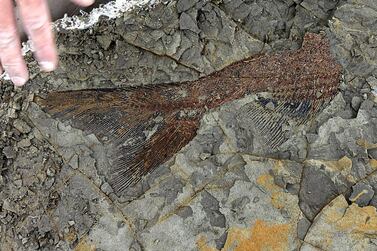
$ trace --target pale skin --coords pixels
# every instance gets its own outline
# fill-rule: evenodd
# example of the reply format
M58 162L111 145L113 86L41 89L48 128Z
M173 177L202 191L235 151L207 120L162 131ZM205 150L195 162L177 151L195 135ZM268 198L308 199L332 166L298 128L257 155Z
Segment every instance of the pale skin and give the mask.
M22 23L23 28L32 42L35 50L34 55L42 70L48 72L52 71L58 66L58 57L53 34L51 27L51 17L47 2L46 0L16 0L17 6ZM5 70L8 73L12 82L17 86L21 86L25 84L29 77L27 67L21 52L21 46L20 33L17 28L15 9L13 0L0 0L0 63L0 74ZM76 4L84 7L93 4L95 0L70 0Z

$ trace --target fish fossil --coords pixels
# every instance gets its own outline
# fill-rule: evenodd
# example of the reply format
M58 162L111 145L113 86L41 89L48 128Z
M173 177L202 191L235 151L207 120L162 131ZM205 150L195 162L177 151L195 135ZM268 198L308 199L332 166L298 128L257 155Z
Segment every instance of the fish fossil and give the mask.
M270 96L266 98L261 98L252 106L247 109L249 116L254 119L256 127L267 137L266 144L273 148L279 146L284 140L281 124L291 118L301 124L307 122L325 106L337 92L341 77L341 66L331 57L329 40L319 34L307 33L304 38L302 48L295 51L287 51L270 55L258 55L235 63L219 71L194 81L146 87L134 87L53 92L44 97L38 97L35 101L54 118L69 122L75 127L87 132L93 133L100 139L106 138L113 150L113 157L110 161L111 171L110 184L117 193L136 183L145 175L170 158L195 137L201 118L207 110L252 93L267 92ZM266 108L269 104L274 106L273 110Z

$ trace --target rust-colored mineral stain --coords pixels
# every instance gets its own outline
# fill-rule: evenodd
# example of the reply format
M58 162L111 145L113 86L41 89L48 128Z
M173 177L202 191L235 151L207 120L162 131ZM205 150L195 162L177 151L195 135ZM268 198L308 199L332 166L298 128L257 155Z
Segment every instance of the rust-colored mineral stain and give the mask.
M200 236L196 243L199 250L200 251L218 251L218 249L214 247L209 246L206 241L206 238L204 236Z
M264 189L270 193L271 200L271 204L277 209L281 209L285 208L287 200L287 195L280 187L275 184L274 179L271 175L267 174L263 174L257 178L257 184L264 188Z
M376 170L377 168L377 160L375 159L370 159L369 162L370 167L374 170Z
M357 204L353 203L349 205L343 195L340 195L324 207L315 220L318 224L313 225L309 231L310 239L318 242L315 245L325 250L335 250L336 248L334 240L348 239L350 242L357 243L369 243L371 238L377 235L377 213L376 208L372 206L360 207ZM357 244L355 250L368 250L366 249L357 249Z
M85 238L84 236L76 246L74 250L75 251L94 251L98 249L95 246L95 245L89 243L88 241L88 237L86 235Z
M375 149L377 148L377 144L375 143L371 143L369 142L365 139L361 139L363 138L359 139L356 141L356 145L357 144L365 149L371 150L369 149Z
M357 181L353 175L351 174L352 172L352 165L353 167L352 161L349 157L345 156L344 156L338 160L325 160L313 159L305 160L304 163L306 165L313 165L319 167L320 165L321 169L323 167L327 169L325 170L330 170L331 172L335 172L340 174L345 177L348 181L352 183L356 183Z
M227 239L225 244L221 251L263 251L267 250L272 251L283 251L288 250L289 242L288 244L291 226L287 224L271 224L266 222L262 220L257 220L254 225L249 228L243 229L244 228L231 227L228 233ZM208 245L204 236L201 236L197 242L198 249L201 251L218 251L217 249Z
M327 223L333 225L339 231L351 233L356 235L361 238L365 237L367 234L373 236L377 235L377 213L376 208L372 206L360 207L357 204L353 203L341 214L339 211L336 211L337 208L332 209L327 212L325 219Z
M287 51L270 55L259 55L233 64L220 71L195 81L177 84L164 84L159 86L116 89L104 89L56 92L48 94L46 98L37 98L36 102L55 118L71 121L73 126L90 133L94 133L99 139L105 138L112 144L114 152L110 161L113 169L111 183L114 189L119 192L139 181L141 177L166 161L191 141L196 134L200 120L206 111L249 94L262 92L269 93L268 97L260 97L257 103L258 109L246 107L260 133L268 138L265 143L272 148L279 146L283 141L282 123L292 118L300 123L305 123L319 111L337 93L341 75L341 68L331 56L328 40L321 35L308 33L305 37L302 48L296 51ZM274 110L264 109L268 103L274 106Z

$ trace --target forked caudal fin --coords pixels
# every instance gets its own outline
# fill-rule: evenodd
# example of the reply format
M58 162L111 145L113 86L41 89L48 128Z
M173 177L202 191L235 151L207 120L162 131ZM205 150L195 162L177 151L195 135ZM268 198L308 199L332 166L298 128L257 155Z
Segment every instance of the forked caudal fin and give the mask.
M307 123L336 95L341 76L341 67L335 61L330 52L328 40L321 35L315 34L306 34L302 48L296 51L288 51L270 55L261 55L235 63L219 71L195 81L178 84L167 84L149 87L142 87L54 92L50 93L44 98L39 97L35 101L48 113L59 120L72 122L72 126L96 135L100 140L104 138L113 145L112 174L110 182L116 192L120 192L139 181L143 176L170 158L195 137L202 116L208 108L214 108L233 100L241 98L250 93L268 93L268 98L260 97L256 102L245 105L242 109L244 113L249 115L252 123L261 135L266 135L265 143L271 148L277 148L284 140L283 125L292 119L298 125Z
M48 113L54 118L64 121L69 121L75 127L87 132L95 134L100 139L106 137L112 144L113 153L110 161L112 168L109 182L117 193L121 192L128 187L135 184L145 175L161 164L167 161L177 152L194 138L199 125L199 117L193 114L187 116L178 111L160 111L146 104L136 105L137 101L130 100L137 89L130 88L128 89L111 89L57 92L48 94L46 98L37 97L35 101Z

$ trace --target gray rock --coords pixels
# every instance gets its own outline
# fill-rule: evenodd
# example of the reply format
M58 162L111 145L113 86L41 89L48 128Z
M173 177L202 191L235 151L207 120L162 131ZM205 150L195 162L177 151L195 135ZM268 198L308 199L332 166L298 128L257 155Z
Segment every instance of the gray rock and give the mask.
M377 135L377 121L375 117L375 110L369 100L367 100L362 103L357 115L356 118L345 119L338 117L331 118L318 128L318 133L319 137L317 139L310 147L308 153L308 158L313 159L339 159L348 154L352 156L357 156L366 158L367 156L364 148L357 144L360 139L365 140L368 142L374 142L374 139Z
M188 10L194 6L198 1L199 0L178 0L177 3L177 9L178 13L180 13Z
M248 203L249 205L250 201L250 198L246 196L244 196L239 198L238 198L232 201L231 204L231 209L234 214L238 214L244 211ZM256 196L253 200L254 203L257 203L259 200L258 196L257 198Z
M106 50L108 49L112 41L111 37L103 35L98 35L96 38L97 40L100 44L103 49Z
M158 55L167 55L171 58L175 59L178 64L187 66L197 72L204 74L208 74L217 69L221 69L230 63L258 53L262 50L269 48L260 41L251 36L241 29L238 29L236 24L217 6L211 2L203 1L194 6L185 12L179 13L175 7L176 2L172 1L168 5L158 4L152 12L141 10L141 14L126 16L127 23L116 31L129 43L153 52ZM156 28L150 28L149 21L161 24Z
M260 1L232 0L224 0L221 5L228 14L235 20L241 23L243 28L248 31L248 32L262 41L268 38L269 41L273 41L288 35L287 32L290 28L292 24L291 20L294 16L294 6L289 4L289 1L286 2L273 0L274 1Z
M184 186L183 182L179 178L172 176L168 179L164 180L160 185L158 194L166 200L166 204L170 204L171 203L177 198L178 194L182 192Z
M370 63L375 61L377 55L373 49L373 42L370 38L375 34L375 25L371 22L367 21L377 18L376 2L368 0L362 2L352 1L348 1L335 10L334 17L330 23L330 29L335 40L336 46L334 46L334 50L339 59L340 62L352 76L350 79L357 77L369 78L372 72L375 71L376 65ZM343 25L338 26L339 22Z
M182 30L189 30L195 33L199 33L200 31L197 25L195 19L194 21L193 17L188 14L184 12L182 13L181 13L179 21L181 31Z
M305 215L309 220L313 220L319 211L333 199L338 195L338 189L330 178L322 171L317 169L310 166L306 166L308 167L304 167L301 186L299 194L299 198L300 200L299 204L301 209Z
M6 158L11 159L15 158L16 156L16 151L14 151L13 147L9 146L6 146L5 148L4 146L3 153L4 154Z
M297 235L300 240L304 240L305 237L307 233L310 226L311 226L311 222L307 219L308 218L302 217L299 221L297 225Z
M27 123L20 119L16 119L13 123L13 125L19 132L24 133L29 133L31 130L31 128Z
M351 103L352 107L355 111L358 111L363 100L362 98L358 96L354 96L352 99Z
M132 243L130 247L130 251L143 251L142 246L136 241L132 242Z
M377 91L377 78L373 76L371 76L366 79L367 82L374 91Z
M23 184L22 179L18 179L13 181L14 185L18 188L21 188L22 184Z
M370 202L369 201L369 205L373 206L377 208L377 173L373 173L373 174L368 176L366 180L368 185L369 185L373 188L374 194Z
M352 187L352 193L350 197L349 198L350 201L353 202L357 203L360 206L367 206L372 199L375 193L373 189L370 185L363 182L360 182L358 183Z
M7 117L9 118L13 118L14 119L18 117L18 115L15 109L11 108L13 109L9 109L7 113Z
M339 195L339 196L326 205L318 215L309 229L304 241L321 250L342 250L346 251L359 250L375 250L376 246L371 240L375 239L375 235L370 236L370 232L364 227L372 227L371 221L375 221L377 216L376 211L374 210L369 210L373 213L364 213L368 211L355 204L349 205L343 195ZM316 249L304 249L307 250L318 250ZM355 231L357 231L357 235L355 235Z
M104 182L101 187L101 189L104 193L108 195L109 194L113 192L113 190L109 183L105 182Z
M189 206L185 206L181 208L175 213L178 215L184 219L185 219L193 215L193 211L191 207Z
M216 241L215 239L216 247L218 250L222 250L223 249L225 244L228 237L228 233L225 231Z
M330 14L329 11L335 8L338 3L338 1L337 0L327 1L321 1L321 2L314 0L304 0L299 4L315 16L322 20L323 20L327 19L329 14Z
M287 191L288 192L297 195L299 191L301 184L302 174L302 170L303 166L300 164L296 162L290 161L286 161L284 166L280 167L282 168L277 168L271 171L271 175L275 178L274 179L275 184L281 187Z
M224 215L219 211L219 203L216 199L216 198L206 191L203 191L201 195L202 196L201 201L201 203L206 214L210 222L211 226L223 228L225 228L226 224L226 219Z
M114 210L113 206L109 204L106 200L98 200L97 203L93 203L90 208L96 212L96 216L98 219L95 224L91 227L90 231L83 240L84 244L87 242L94 245L98 250L112 250L116 251L131 250L141 250L137 248L139 245L134 238L134 233L122 214L118 210Z
M21 148L25 148L31 146L31 142L30 139L26 138L27 139L23 139L17 143L17 146Z

